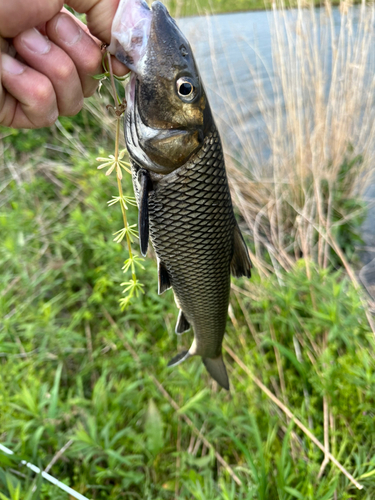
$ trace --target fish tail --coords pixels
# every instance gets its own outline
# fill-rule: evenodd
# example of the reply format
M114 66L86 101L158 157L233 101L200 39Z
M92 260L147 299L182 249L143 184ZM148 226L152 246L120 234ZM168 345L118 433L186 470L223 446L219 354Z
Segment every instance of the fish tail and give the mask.
M216 358L201 358L208 372L215 381L222 387L227 390L229 390L229 381L227 373L222 354Z

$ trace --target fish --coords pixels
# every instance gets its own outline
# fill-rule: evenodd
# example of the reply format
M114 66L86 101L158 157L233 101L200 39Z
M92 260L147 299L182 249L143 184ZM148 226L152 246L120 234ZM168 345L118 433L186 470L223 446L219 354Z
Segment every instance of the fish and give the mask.
M231 276L250 278L252 265L247 248L235 217L226 173L222 144L190 44L164 5L158 0L150 8L143 0L122 0L113 22L111 44L107 49L132 70L126 89L127 106L124 123L126 145L131 163L133 184L139 210L139 234L141 254L146 255L150 238L157 257L159 295L172 288L179 311L175 331L179 335L193 328L194 338L189 350L178 353L167 365L176 366L193 356L200 356L209 374L224 389L229 390L229 380L222 354L222 343L226 328L230 291Z

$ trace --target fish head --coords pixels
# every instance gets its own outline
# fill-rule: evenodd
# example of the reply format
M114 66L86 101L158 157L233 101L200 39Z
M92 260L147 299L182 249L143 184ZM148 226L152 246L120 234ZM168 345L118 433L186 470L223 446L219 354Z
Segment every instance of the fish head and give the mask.
M191 156L201 148L212 121L212 116L200 75L189 43L163 4L158 1L153 3L151 8L146 12L145 4L137 0L124 0L133 3L134 9L138 3L138 16L132 15L133 18L142 19L138 24L138 33L126 47L120 41L115 55L133 70L126 92L128 106L125 123L125 136L130 156L144 168L162 174L167 174L185 164ZM147 15L147 22L143 21Z

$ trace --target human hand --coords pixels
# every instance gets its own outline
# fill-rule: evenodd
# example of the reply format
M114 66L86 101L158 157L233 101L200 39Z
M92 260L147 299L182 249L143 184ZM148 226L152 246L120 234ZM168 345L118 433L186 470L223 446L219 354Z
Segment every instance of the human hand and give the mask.
M62 8L63 4L62 0L14 0L10 2L0 0L0 125L18 128L37 128L52 125L59 115L68 116L76 114L82 107L84 98L94 93L98 83L92 76L102 72L102 54L100 48L102 42L109 43L111 25L119 0L73 0L66 2L79 12L87 13L88 27L83 24ZM113 69L116 74L123 75L128 72L127 68L117 61L113 59Z

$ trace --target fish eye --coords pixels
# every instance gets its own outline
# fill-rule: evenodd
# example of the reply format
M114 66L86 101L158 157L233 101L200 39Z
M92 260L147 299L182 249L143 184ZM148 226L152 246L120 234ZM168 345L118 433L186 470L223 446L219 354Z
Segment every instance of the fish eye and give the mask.
M178 79L176 83L178 96L185 102L190 102L195 98L196 94L196 90L191 79L187 77L182 77Z

